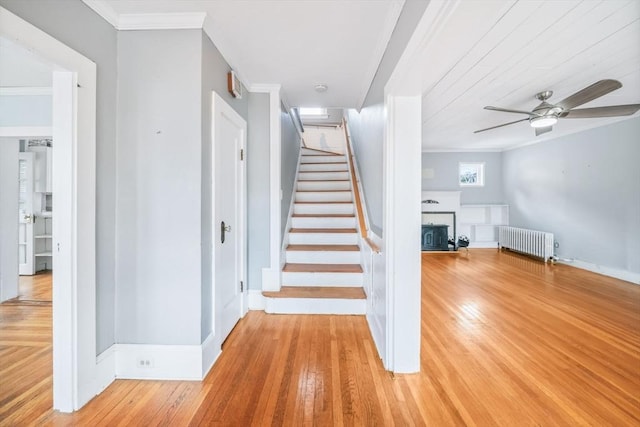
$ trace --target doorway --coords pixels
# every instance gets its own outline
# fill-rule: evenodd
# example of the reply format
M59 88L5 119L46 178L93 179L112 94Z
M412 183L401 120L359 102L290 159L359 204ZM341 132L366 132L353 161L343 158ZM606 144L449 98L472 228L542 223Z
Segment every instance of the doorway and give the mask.
M96 394L100 386L96 379L95 223L96 65L91 61L0 6L0 36L29 51L51 65L54 70L52 86L53 107L51 134L56 145L52 160L53 168L53 191L56 195L52 208L56 213L56 220L52 225L52 258L55 262L56 270L53 282L53 405L56 410L69 413L80 408ZM0 128L0 136L7 137L24 136L23 127L9 126ZM12 212L15 219L17 208Z

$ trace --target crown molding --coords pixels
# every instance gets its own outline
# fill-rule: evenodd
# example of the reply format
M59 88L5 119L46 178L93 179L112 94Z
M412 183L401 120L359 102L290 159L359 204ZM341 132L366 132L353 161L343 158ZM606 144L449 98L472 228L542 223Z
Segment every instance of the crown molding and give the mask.
M104 19L116 29L124 31L129 30L155 30L178 29L203 29L206 14L205 12L167 13L124 14L119 14L104 0L81 0L90 8Z
M52 95L52 87L0 87L0 96L45 96Z
M115 28L118 29L119 17L117 13L109 4L102 0L82 0L85 4L104 19Z
M138 14L123 14L119 16L118 26L117 30L156 30L179 29L202 29L206 14L203 12L197 12L193 13L160 13Z

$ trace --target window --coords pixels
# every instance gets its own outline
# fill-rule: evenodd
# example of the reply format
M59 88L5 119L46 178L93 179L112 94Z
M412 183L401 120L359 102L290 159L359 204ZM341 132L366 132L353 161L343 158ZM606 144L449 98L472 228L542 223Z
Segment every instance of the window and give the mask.
M484 186L484 163L465 163L461 162L459 165L459 182L460 186L472 186L479 187Z
M299 109L299 113L301 117L312 118L328 118L328 113L326 108L314 108L300 107Z

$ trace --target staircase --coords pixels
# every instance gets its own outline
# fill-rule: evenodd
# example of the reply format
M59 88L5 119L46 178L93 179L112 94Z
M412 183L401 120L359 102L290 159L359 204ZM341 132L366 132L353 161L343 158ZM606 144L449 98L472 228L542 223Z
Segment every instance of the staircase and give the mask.
M264 292L266 313L339 314L366 314L366 299L362 285L363 278L354 206L354 200L346 156L302 147L292 216L290 220L291 227L287 234L286 261L281 274L282 286L280 292Z

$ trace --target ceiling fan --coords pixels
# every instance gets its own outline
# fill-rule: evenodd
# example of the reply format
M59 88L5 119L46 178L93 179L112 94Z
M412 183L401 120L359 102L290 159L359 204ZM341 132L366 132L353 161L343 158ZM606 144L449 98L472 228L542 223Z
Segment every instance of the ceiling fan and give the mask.
M536 94L535 97L542 102L530 112L526 111L489 106L485 106L484 109L512 113L525 114L529 117L522 119L475 131L477 133L502 127L529 120L531 126L535 129L536 136L552 131L552 127L561 118L594 118L624 116L631 115L640 109L640 104L619 105L578 109L574 108L607 94L622 87L619 81L605 78L579 91L555 104L550 104L547 100L553 95L553 91L544 91Z

